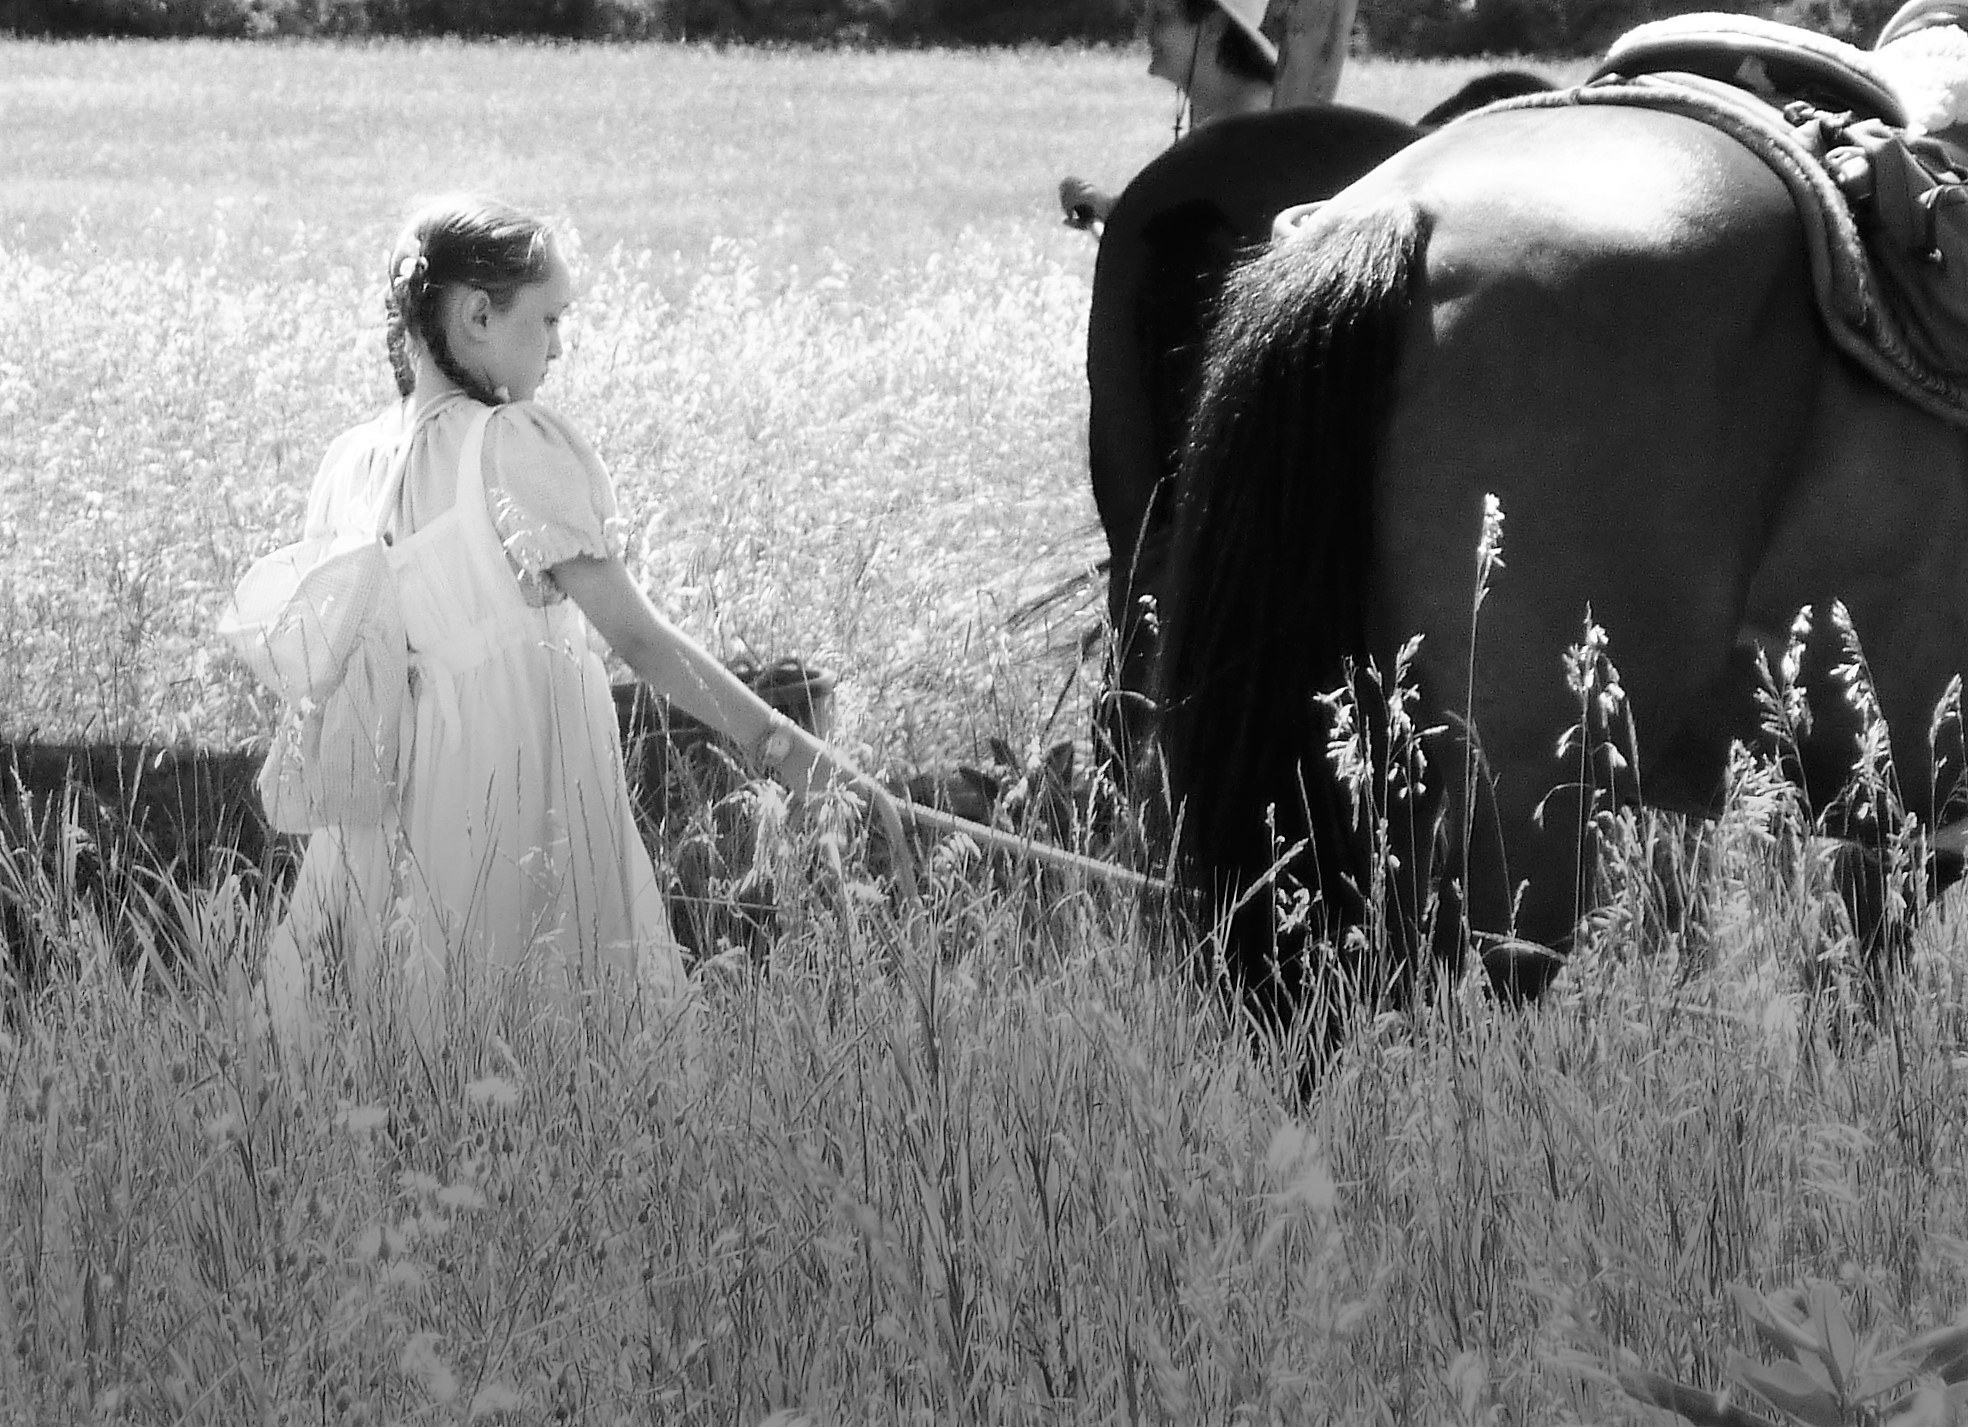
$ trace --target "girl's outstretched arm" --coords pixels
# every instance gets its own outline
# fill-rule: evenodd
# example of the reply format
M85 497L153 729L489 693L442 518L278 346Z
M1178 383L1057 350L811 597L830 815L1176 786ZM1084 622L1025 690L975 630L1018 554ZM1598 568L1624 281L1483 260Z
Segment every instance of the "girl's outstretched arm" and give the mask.
M914 881L899 811L891 795L824 743L772 708L715 657L658 613L619 558L581 556L555 564L550 571L558 587L571 597L611 647L651 689L763 759L793 791L804 794L833 781L846 784L865 794L882 820L901 882L913 891Z

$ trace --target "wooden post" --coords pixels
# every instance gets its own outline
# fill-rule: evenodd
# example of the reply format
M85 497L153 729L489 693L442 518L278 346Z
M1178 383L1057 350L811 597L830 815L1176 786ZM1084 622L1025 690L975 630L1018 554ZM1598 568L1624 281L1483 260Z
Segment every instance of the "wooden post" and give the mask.
M1271 0L1270 14L1283 16L1278 74L1274 90L1273 107L1280 108L1332 103L1346 56L1358 0Z

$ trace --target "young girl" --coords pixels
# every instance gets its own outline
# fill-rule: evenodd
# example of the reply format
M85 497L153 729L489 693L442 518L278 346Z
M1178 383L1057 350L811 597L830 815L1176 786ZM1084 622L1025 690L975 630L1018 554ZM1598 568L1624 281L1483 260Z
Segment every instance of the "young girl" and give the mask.
M411 659L393 795L378 825L330 825L311 835L285 926L270 948L265 989L277 1028L302 1032L327 942L337 940L358 989L394 963L413 1026L426 1040L450 1006L489 997L566 1006L587 996L672 998L686 982L656 876L634 823L608 677L591 635L597 634L651 687L762 758L798 793L827 778L851 779L870 793L894 837L900 828L893 802L815 739L770 709L718 661L656 614L621 561L611 478L593 449L563 418L532 400L561 351L560 325L573 293L569 271L546 224L497 202L456 198L433 203L412 217L389 258L389 350L403 401L334 443L310 498L307 534L382 531Z

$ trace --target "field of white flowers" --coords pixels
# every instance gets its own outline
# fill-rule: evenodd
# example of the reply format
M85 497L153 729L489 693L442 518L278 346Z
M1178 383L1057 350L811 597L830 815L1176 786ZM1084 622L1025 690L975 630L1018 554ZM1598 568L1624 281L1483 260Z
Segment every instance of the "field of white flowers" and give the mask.
M1091 600L1012 640L1005 621L1024 599L1103 554L1084 478L1084 323L1094 246L1058 223L1053 187L1070 170L1117 185L1159 145L1170 108L1135 56L1027 52L969 56L743 54L669 48L14 46L0 53L0 123L11 137L0 165L0 630L0 726L53 733L242 740L266 724L243 679L214 656L212 619L245 561L293 532L319 451L388 396L378 278L394 229L418 197L464 186L562 214L582 240L582 287L569 354L544 393L588 430L617 473L641 571L659 604L715 648L808 656L842 673L849 730L897 756L966 755L977 730L1031 738L1069 678ZM1472 71L1469 65L1432 68L1395 107L1413 113Z
M383 1027L343 1023L312 1061L280 1063L252 1031L249 990L271 910L231 883L167 898L190 935L181 967L130 961L60 880L25 889L65 964L39 1001L0 1012L0 1422L1527 1422L1654 1421L1612 1377L1639 1366L1712 1387L1759 1350L1733 1292L1818 1287L1797 1308L1795 1373L1849 1399L1890 1382L1888 1347L1968 1304L1968 1049L1959 929L1931 921L1882 1008L1806 993L1851 954L1834 902L1766 780L1746 769L1728 820L1709 836L1697 927L1662 931L1653 852L1641 846L1610 870L1623 895L1540 1011L1508 1014L1461 987L1410 1021L1366 1025L1311 1099L1188 987L1185 947L1141 908L1089 888L992 880L950 848L930 859L927 911L894 911L853 861L791 893L770 967L716 966L691 1019L661 1026L489 1024L422 1065ZM243 743L271 714L210 637L218 605L247 560L294 531L316 453L388 394L376 281L393 225L419 194L469 185L563 213L582 237L582 292L571 351L544 394L590 432L618 475L638 568L658 602L718 649L807 656L840 672L842 733L876 765L971 757L991 734L1023 747L1082 732L1091 596L1014 630L1011 611L1101 553L1082 473L1084 319L1094 247L1058 224L1052 188L1066 171L1117 184L1164 141L1170 101L1132 53L859 55L513 46L0 46L0 728ZM1412 116L1476 68L1356 64L1342 97Z
M545 395L589 430L616 470L641 572L661 605L716 648L812 658L841 673L848 729L910 754L954 744L966 725L1036 735L1025 715L1073 671L1043 651L1077 632L1036 630L1014 651L1004 621L1027 593L1084 567L1099 547L1077 453L1084 406L1079 364L1092 245L1051 221L1047 167L1026 163L1027 192L959 179L973 136L952 120L936 156L908 112L946 84L965 93L1019 72L1010 59L912 80L901 59L845 59L839 94L813 62L646 50L571 57L547 50L145 51L92 47L12 50L4 123L37 142L12 147L6 187L0 476L6 483L0 722L50 733L241 740L265 728L265 712L210 639L216 609L247 560L295 530L317 453L387 396L377 275L396 223L419 194L476 186L563 213L583 242L583 289L569 355ZM803 171L786 157L791 137L828 156ZM75 113L103 115L93 144L73 133ZM897 136L871 164L865 126Z

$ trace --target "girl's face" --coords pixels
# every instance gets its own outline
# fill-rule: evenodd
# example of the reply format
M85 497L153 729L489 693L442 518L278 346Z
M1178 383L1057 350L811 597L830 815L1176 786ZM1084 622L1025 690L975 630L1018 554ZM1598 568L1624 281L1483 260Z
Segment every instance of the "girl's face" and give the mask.
M549 248L543 279L520 288L505 309L498 309L483 292L468 292L463 312L470 351L459 351L459 357L492 390L512 401L531 400L543 383L551 365L562 353L560 322L573 297L572 274L556 250Z

